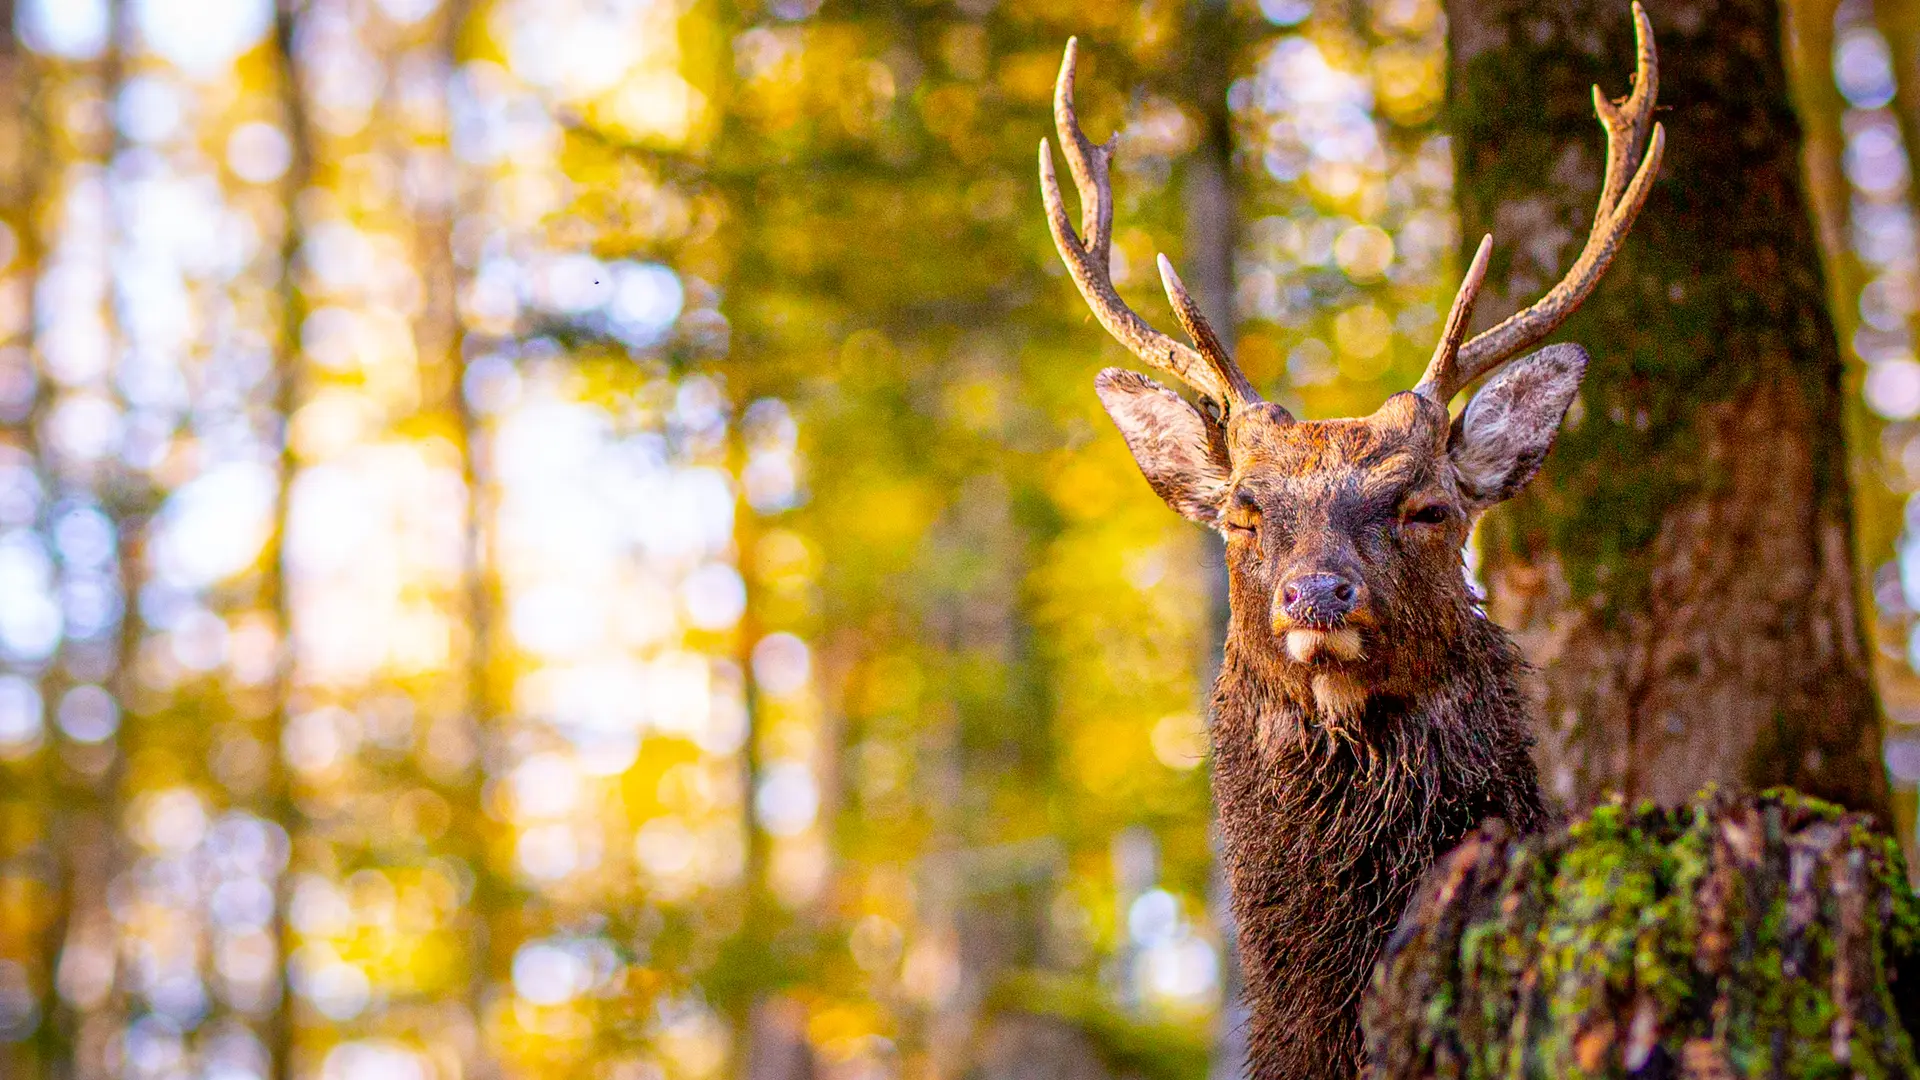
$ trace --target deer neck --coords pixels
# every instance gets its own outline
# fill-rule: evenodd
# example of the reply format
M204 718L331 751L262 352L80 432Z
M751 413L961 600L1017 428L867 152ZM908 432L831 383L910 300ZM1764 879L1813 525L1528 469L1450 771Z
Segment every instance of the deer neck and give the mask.
M1529 750L1530 721L1520 683L1524 664L1503 631L1477 616L1449 654L1457 659L1411 692L1367 694L1361 704L1326 709L1307 681L1230 640L1214 697L1213 778L1251 1013L1249 1075L1257 1080L1353 1075L1358 1061L1357 1005L1371 967L1421 874L1483 819L1499 816L1524 833L1544 825L1545 815Z

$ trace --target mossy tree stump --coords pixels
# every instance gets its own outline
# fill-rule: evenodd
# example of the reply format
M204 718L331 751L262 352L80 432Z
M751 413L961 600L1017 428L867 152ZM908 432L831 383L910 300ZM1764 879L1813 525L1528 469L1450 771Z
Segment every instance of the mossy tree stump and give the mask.
M1429 1078L1750 1077L1920 1077L1914 1046L1920 1030L1920 912L1897 846L1866 818L1785 791L1742 800L1707 795L1676 811L1603 806L1557 833L1521 839L1491 822L1433 869L1389 945L1362 1012L1374 1080Z

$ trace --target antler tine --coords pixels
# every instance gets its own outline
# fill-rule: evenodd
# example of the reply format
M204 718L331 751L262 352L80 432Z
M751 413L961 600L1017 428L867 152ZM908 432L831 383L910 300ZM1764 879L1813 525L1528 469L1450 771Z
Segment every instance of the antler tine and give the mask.
M1224 384L1230 408L1236 410L1263 400L1230 356L1218 336L1185 287L1171 263L1164 254L1159 254L1157 262L1163 285L1180 324Z
M1658 92L1658 64L1650 22L1641 4L1637 1L1632 5L1636 43L1636 70L1630 94L1618 105L1608 99L1597 84L1592 89L1594 107L1605 128L1608 142L1608 169L1601 197L1601 206L1615 206L1624 188L1641 164L1641 148L1646 143Z
M1636 39L1636 70L1633 91L1619 103L1611 102L1595 87L1595 108L1607 134L1607 165L1592 228L1582 250L1563 278L1538 301L1460 346L1454 366L1454 392L1547 336L1579 307L1604 273L1647 198L1664 153L1664 128L1652 120L1658 88L1658 60L1650 22L1638 1L1633 5Z
M1074 87L1077 74L1077 38L1070 37L1065 48L1061 69L1056 80L1054 103L1055 124L1069 171L1081 200L1082 214L1081 234L1085 237L1088 254L1099 257L1099 265L1106 266L1109 261L1113 212L1109 167L1117 147L1118 133L1111 134L1105 143L1094 144L1079 125L1074 98Z
M1413 392L1433 401L1444 408L1467 381L1460 378L1457 358L1472 312L1485 278L1492 248L1492 234L1487 234L1483 238L1458 289L1447 318L1441 338L1421 380Z
M1147 325L1117 294L1110 277L1112 198L1108 168L1116 140L1097 146L1080 129L1072 100L1077 58L1077 40L1069 39L1056 85L1054 112L1063 152L1082 204L1082 230L1086 236L1085 243L1076 235L1064 206L1048 140L1039 143L1039 167L1043 199L1052 236L1072 279L1101 325L1135 356L1180 380L1216 402L1232 407L1234 400L1212 360ZM1219 348L1216 336L1211 347Z

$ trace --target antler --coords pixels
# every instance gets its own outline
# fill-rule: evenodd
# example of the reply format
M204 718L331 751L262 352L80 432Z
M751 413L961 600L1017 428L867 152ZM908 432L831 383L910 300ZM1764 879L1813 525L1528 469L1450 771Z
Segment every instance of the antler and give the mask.
M1072 91L1077 65L1077 39L1069 39L1056 83L1054 109L1056 125L1070 172L1081 201L1084 244L1074 231L1064 205L1048 141L1042 138L1039 148L1040 181L1051 233L1073 280L1101 325L1136 357L1164 371L1232 411L1262 400L1230 356L1163 254L1158 261L1164 287L1181 324L1198 349L1186 346L1147 325L1117 294L1110 277L1113 205L1109 171L1118 136L1096 146L1079 128Z
M1650 23L1638 0L1632 5L1636 38L1636 73L1632 92L1619 103L1610 102L1595 85L1593 92L1596 111L1607 132L1606 176L1591 231L1581 253L1563 278L1540 300L1462 345L1459 341L1484 277L1491 236L1484 240L1457 294L1441 340L1415 392L1445 406L1460 389L1548 335L1577 309L1597 284L1646 199L1664 150L1664 129L1652 119L1658 87L1658 62Z

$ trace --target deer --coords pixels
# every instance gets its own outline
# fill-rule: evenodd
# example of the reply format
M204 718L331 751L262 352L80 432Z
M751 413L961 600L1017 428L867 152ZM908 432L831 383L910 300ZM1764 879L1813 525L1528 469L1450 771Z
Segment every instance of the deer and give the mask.
M1197 392L1198 404L1132 369L1108 368L1096 377L1095 392L1149 485L1173 510L1223 536L1230 608L1224 653L1210 701L1211 781L1244 974L1249 1076L1257 1080L1355 1076L1362 1068L1358 1002L1381 950L1425 871L1484 821L1498 819L1523 835L1551 824L1535 766L1525 661L1509 635L1486 616L1465 572L1463 552L1477 518L1521 489L1540 468L1578 391L1590 357L1577 343L1555 343L1520 357L1554 331L1592 293L1647 198L1662 157L1665 130L1652 120L1659 74L1651 25L1635 3L1636 70L1630 95L1615 102L1594 87L1594 105L1607 137L1604 173L1590 234L1565 276L1534 303L1471 338L1466 333L1492 250L1491 234L1479 242L1421 379L1364 417L1300 420L1256 392L1163 254L1156 263L1174 315L1192 346L1154 330L1118 296L1110 272L1114 204L1109 175L1118 137L1095 145L1081 129L1073 101L1078 42L1069 40L1054 89L1054 126L1081 205L1079 232L1068 217L1048 140L1040 141L1039 174L1049 230L1068 272L1098 323L1132 355ZM1456 417L1452 399L1485 377Z

